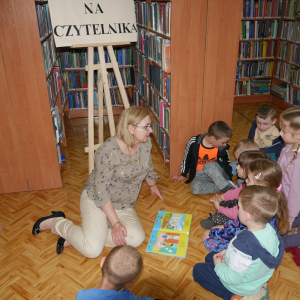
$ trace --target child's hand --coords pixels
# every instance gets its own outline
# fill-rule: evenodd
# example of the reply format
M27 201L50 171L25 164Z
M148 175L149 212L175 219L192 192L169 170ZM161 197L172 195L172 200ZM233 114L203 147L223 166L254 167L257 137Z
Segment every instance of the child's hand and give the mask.
M210 201L214 206L217 211L220 206L218 199L215 197L211 199L210 200Z
M221 257L221 262L225 264L225 258L227 249L226 249L224 250L223 250L220 252L219 253Z
M176 175L172 177L172 180L176 181L180 181L185 179L185 177L181 175Z
M222 263L222 255L221 257L220 253L218 253L214 255L213 258L214 264L215 266L220 263Z
M205 230L202 235L202 240L203 242L207 239L209 238L209 234L210 230Z
M213 229L222 228L220 229L224 228L224 225L217 225L211 228L212 229Z

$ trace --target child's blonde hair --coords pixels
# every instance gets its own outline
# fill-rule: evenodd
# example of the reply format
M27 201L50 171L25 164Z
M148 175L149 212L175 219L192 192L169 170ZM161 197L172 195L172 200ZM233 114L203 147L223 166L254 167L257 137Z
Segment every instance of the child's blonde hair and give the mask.
M243 139L245 140L241 140L233 149L233 154L235 155L239 150L240 154L246 151L256 150L256 151L260 150L260 149L257 144L257 143L250 139Z
M278 209L278 202L277 198L276 191L264 186L258 186L255 185L251 186L247 186L240 192L239 197L239 204L240 202L244 211L250 213L254 221L260 223L265 224L269 223L276 213Z
M141 255L138 250L131 246L127 245L123 246L117 246L113 248L107 256L102 267L102 273L105 278L118 289L122 288L128 283L135 279L141 271L143 267L143 260Z
M289 227L287 203L286 198L284 194L281 189L282 188L281 184L282 178L282 171L279 165L275 162L271 160L261 159L250 162L247 169L247 177L250 172L254 175L254 183L260 184L269 188L276 192L276 198L278 202L278 209L276 214L277 222L277 227L280 234L282 235L286 233Z
M280 118L280 126L281 128L286 127L293 131L293 133L299 133L300 129L300 107L291 107L281 113ZM297 149L293 158L290 162L287 168L286 172L288 173L289 168L291 164L297 157L298 151L300 147L300 143L299 141Z

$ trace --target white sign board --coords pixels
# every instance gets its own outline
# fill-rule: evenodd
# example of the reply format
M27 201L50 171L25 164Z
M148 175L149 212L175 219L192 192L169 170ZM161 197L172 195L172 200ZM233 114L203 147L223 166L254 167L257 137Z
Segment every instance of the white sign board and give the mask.
M137 31L134 4L133 0L82 0L48 0L54 37L55 41L57 47L69 46L81 44L91 44L119 42L137 42Z

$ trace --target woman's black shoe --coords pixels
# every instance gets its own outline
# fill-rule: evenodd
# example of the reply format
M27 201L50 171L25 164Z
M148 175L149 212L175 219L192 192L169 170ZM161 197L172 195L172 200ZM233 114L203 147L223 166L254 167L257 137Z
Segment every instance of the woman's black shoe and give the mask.
M43 231L40 228L40 224L45 220L52 218L62 217L65 218L65 214L61 211L55 212L56 211L52 211L52 215L38 219L34 225L32 230L32 234L35 235L39 234Z
M60 237L57 242L56 250L57 254L61 254L63 252L64 248L65 239L61 237Z

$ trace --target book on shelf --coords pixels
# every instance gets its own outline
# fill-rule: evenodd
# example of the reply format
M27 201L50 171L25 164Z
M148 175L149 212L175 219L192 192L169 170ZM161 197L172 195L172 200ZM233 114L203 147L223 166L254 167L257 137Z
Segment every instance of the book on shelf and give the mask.
M133 104L136 106L142 107L148 109L148 107L146 99L139 94L139 92L135 91L133 93Z
M270 94L271 79L251 79L250 82L251 95L261 95Z
M286 40L299 43L300 41L300 22L290 21L283 21L281 31L281 38Z
M243 0L243 5L242 18L276 18L281 16L282 2L282 0Z
M252 39L265 39L276 38L278 37L279 21L280 20L267 20L265 21L242 21L241 26L240 39L243 40L243 39L247 40Z
M136 23L143 26L147 27L147 9L146 2L135 2L135 9Z
M282 59L283 60L285 60L297 65L300 65L300 45L295 44L286 42L285 41L281 41L280 44L278 57Z
M186 257L190 233L191 226L193 215L189 214L185 214L169 212L159 211L156 218L154 225L146 250L146 252L164 255L180 257Z
M286 0L285 5L284 16L285 18L294 19L296 14L297 4L300 1L296 0Z
M169 73L171 72L171 45L169 40L164 40L164 41L162 45L162 70Z
M262 61L252 61L248 62L242 61L238 61L237 66L237 74L238 79L256 77L267 77L272 76L274 65L274 61L260 60Z
M237 96L249 96L250 94L250 80L246 80L240 81L236 80L235 88L235 92L234 95Z
M49 8L48 4L45 4L41 5L36 5L36 9L37 15L38 25L40 34L40 38L41 40L51 33L52 32L52 28L50 15Z
M297 4L295 11L295 17L296 19L300 19L300 1L298 1Z
M146 56L140 52L136 50L135 50L133 54L133 64L138 70L140 74L147 77L148 75L148 61L147 56Z
M53 35L51 35L47 40L42 43L42 51L44 62L45 71L45 75L48 76L50 71L52 67L56 61L56 50L54 42Z
M299 87L300 87L300 68L292 65L288 63L279 60L277 61L276 72L276 77L294 86Z
M78 91L74 92L67 92L69 104L70 109L87 109L88 107L88 98L87 91ZM111 89L110 92L112 106L123 106L122 98L119 90L117 89ZM98 90L94 90L94 108L98 108ZM103 106L106 107L105 101L105 93L103 93ZM129 96L127 90L125 90L126 94L129 99Z
M271 90L271 94L274 95L279 98L285 101L286 101L287 84L285 83L279 83L272 86Z
M275 41L271 40L267 41L258 41L244 42L240 42L239 51L239 58L242 59L249 59L266 58L270 58L274 57L275 47Z

